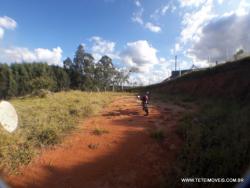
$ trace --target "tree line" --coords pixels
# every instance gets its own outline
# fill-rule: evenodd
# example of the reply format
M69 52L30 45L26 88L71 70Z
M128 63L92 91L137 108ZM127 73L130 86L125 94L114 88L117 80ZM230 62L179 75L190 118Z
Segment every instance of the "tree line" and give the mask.
M97 63L90 53L86 53L83 46L79 45L75 53L73 60L68 57L63 62L63 67L53 65L49 65L45 63L18 63L6 64L0 63L0 98L5 98L17 96L22 96L43 89L49 90L54 92L71 89L75 89L87 91L100 91L113 90L117 88L121 89L124 83L128 81L128 73L115 68L111 58L106 55L104 55Z

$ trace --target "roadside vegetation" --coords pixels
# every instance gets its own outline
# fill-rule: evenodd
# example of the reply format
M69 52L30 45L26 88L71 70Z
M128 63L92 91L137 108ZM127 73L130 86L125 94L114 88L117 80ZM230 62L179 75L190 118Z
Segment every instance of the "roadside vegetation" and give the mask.
M164 131L160 129L155 129L157 130L153 130L150 134L151 138L155 139L156 141L161 142L164 140L165 136Z
M181 178L182 177L243 177L250 164L249 154L250 156L250 139L249 135L250 129L250 104L219 100L215 101L209 101L207 100L201 104L199 111L192 114L185 115L180 122L178 132L185 142L182 150L179 156L177 164Z
M38 153L40 148L51 146L58 144L67 133L77 128L78 122L86 117L94 115L99 112L102 108L113 100L117 96L122 95L118 93L106 92L99 92L93 93L77 91L68 91L70 92L48 93L41 96L43 97L34 96L24 97L11 100L17 111L19 118L19 128L12 134L8 133L0 128L0 169L9 172L14 172L21 165L28 164L34 156ZM96 131L99 132L103 133L103 131Z
M249 101L245 101L221 99L195 98L191 96L178 94L174 95L170 95L156 94L153 99L156 101L169 102L183 107L187 109L187 113L183 115L178 124L177 133L183 140L183 145L173 166L167 171L167 175L162 187L200 187L200 184L190 183L181 183L181 178L192 177L214 177L225 178L229 177L236 178L243 178L250 167L250 161L249 157L250 153L250 139L249 135L250 129L250 105ZM224 184L202 184L202 187L224 187ZM188 111L188 108L196 107L193 111ZM228 184L229 188L233 186L233 184Z
M165 102L174 104L183 107L188 113L183 114L177 126L177 132L183 141L182 147L178 154L177 159L170 169L167 170L165 180L162 187L201 187L200 183L181 183L181 178L191 178L195 177L214 178L243 178L250 168L250 138L249 134L250 130L250 92L249 88L250 80L249 73L250 63L250 56L236 61L230 62L211 68L192 72L176 79L149 86L143 87L132 88L131 91L142 93L146 91L151 91L151 99L155 102ZM202 184L202 187L225 187L226 184L210 183L208 184ZM233 187L233 184L227 184L227 187ZM158 134L154 137L159 138Z

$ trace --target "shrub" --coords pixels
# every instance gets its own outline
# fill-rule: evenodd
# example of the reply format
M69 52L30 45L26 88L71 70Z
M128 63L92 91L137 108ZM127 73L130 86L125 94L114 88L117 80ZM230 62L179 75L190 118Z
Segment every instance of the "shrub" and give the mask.
M153 130L155 131L151 132L150 136L152 136L150 137L160 142L161 141L163 141L165 137L163 130L159 129L156 129L158 130Z
M40 131L42 132L38 133L37 137L38 143L42 144L40 145L45 145L45 146L49 145L53 145L58 143L59 142L59 138L57 133L55 132L56 131L50 128L46 128L46 129Z
M93 130L93 134L99 136L103 134L106 134L110 132L106 130L101 128L96 128Z

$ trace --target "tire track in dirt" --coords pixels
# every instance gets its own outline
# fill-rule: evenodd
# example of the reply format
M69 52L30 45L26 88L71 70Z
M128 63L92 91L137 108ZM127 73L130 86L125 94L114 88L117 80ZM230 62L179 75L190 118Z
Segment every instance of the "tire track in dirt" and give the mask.
M113 188L128 188L146 188L159 187L162 182L163 176L169 166L174 162L177 152L181 145L181 141L175 132L176 124L182 113L185 109L175 105L165 104L164 105L150 106L150 115L144 118L140 103L135 97L127 96L119 98L102 111L100 115L89 118L83 122L79 129L66 137L63 143L52 149L43 150L40 156L35 159L27 166L22 168L19 175L13 175L5 178L8 183L13 187L23 188L30 187L77 188ZM160 145L157 141L150 137L150 133L156 129L164 130L166 137ZM95 128L106 130L107 133L98 136L92 133Z

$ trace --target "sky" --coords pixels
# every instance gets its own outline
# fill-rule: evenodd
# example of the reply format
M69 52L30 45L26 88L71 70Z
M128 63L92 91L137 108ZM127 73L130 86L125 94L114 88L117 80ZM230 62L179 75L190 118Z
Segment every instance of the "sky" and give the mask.
M193 64L199 67L207 67L216 61L221 62L228 60L241 48L246 52L250 52L250 0L0 0L0 62L6 63L39 62L44 62L61 66L67 57L73 58L78 45L84 45L85 51L93 54L96 63L104 55L110 56L116 67L125 71L133 70L130 77L130 83L136 85L146 85L160 82L170 76L171 72L175 67L174 59L177 54L177 69L189 69Z

